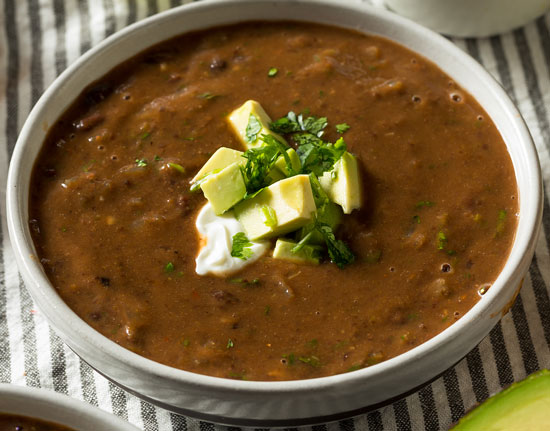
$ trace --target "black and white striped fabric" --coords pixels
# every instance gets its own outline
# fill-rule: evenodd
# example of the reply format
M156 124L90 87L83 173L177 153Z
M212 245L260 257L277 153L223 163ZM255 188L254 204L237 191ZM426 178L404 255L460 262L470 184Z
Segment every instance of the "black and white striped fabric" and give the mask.
M32 107L47 86L80 55L103 39L126 25L181 3L176 0L0 0L0 193L1 228L0 279L0 381L50 389L85 401L120 416L144 430L212 430L225 428L169 413L126 393L92 370L61 342L35 307L19 276L7 233L4 196L8 163L19 131ZM550 13L526 26L498 37L479 39L457 39L453 41L485 66L502 85L517 104L527 122L539 152L546 189L543 231L521 293L512 309L483 341L463 360L434 382L406 398L371 413L339 422L302 428L309 431L336 430L428 430L447 429L470 408L507 385L537 370L550 367L550 204Z

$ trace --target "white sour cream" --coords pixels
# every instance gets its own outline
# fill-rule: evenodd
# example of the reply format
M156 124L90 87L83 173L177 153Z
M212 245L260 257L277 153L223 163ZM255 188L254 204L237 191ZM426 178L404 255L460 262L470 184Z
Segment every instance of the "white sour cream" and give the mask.
M198 215L196 221L196 227L201 237L203 244L196 259L196 273L200 275L212 274L218 276L226 276L239 270L248 264L253 262L263 255L269 248L269 241L249 241L253 244L249 249L253 252L252 256L245 260L231 256L232 243L232 239L234 235L240 232L244 232L242 225L235 218L231 210L221 216L217 216L208 202L201 210Z

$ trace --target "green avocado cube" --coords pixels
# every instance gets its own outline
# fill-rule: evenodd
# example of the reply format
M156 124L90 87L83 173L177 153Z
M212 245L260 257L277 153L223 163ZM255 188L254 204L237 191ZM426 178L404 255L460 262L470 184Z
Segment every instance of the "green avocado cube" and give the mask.
M248 100L241 106L232 112L228 117L229 123L239 139L247 149L255 148L263 145L263 142L260 137L265 134L271 134L281 142L286 144L285 139L279 135L273 132L269 128L270 118L260 104L253 100Z
M353 155L346 151L342 156L335 164L332 170L324 173L319 179L320 184L330 200L341 206L345 214L350 214L353 210L361 207L362 199L362 193L357 160Z
M277 182L262 190L259 194L252 198L241 202L234 208L236 218L243 226L249 239L253 240L283 235L289 232L296 230L312 221L316 212L316 208L308 175L297 175ZM275 223L266 220L266 207L275 221Z
M286 151L289 157L293 171L296 173L300 172L301 168L301 163L299 157L297 153L293 148L290 148ZM280 156L275 163L275 168L277 169L286 177L290 176L284 156Z
M277 239L273 254L273 258L281 259L303 264L319 264L319 248L311 245L305 245L296 253L292 252L292 250L298 243L289 240L281 239Z
M208 199L216 215L221 215L243 199L246 193L246 188L239 164L233 163L220 171L220 172L209 175L200 185L205 197Z
M243 152L229 148L221 147L216 151L202 167L191 181L193 183L201 179L214 171L219 171L234 163L244 164L246 163L246 159L242 157Z

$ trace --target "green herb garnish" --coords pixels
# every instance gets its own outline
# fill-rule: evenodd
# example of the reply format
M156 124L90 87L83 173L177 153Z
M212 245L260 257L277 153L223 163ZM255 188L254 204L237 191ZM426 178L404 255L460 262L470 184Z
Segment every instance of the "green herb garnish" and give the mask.
M350 127L349 125L345 123L340 123L342 124L337 124L335 127L337 132L341 134L342 134L348 130L350 129Z
M234 342L230 339L229 338L227 344L226 348L229 349L234 347Z
M150 132L144 132L141 136L140 134L140 139L143 140L144 140L151 136Z
M419 201L415 206L415 208L430 207L434 206L435 203L431 201Z
M448 240L444 232L443 231L439 231L437 237L437 248L440 250L444 250L447 244Z
M346 150L346 144L342 138L338 139L334 144L325 142L311 134L307 133L294 135L295 140L299 146L297 150L302 166L302 173L313 173L317 176L321 176L324 172L329 171L333 168L334 164L339 160Z
M314 356L301 356L297 359L301 362L309 365L315 367L319 367L321 364L320 360L318 357Z
M292 353L288 354L282 355L283 360L287 362L285 363L288 365L292 365L295 363L296 359L296 357L294 353Z
M243 260L246 260L252 256L253 254L252 250L249 248L253 245L242 231L233 236L232 241L232 245L231 256L239 258Z
M507 214L507 210L500 210L498 214L498 217L496 229L496 236L501 235L504 231L506 223Z
M278 71L278 69L274 67L273 67L269 69L268 73L268 77L275 77L277 75Z
M256 141L261 130L262 126L258 119L255 115L251 113L249 117L249 120L246 127L245 134L245 142L252 143Z
M323 135L324 130L328 123L326 117L318 117L318 118L311 116L304 118L303 114L296 115L292 110L285 116L269 124L269 128L276 133L285 134L299 132L307 132L312 134L319 138Z
M341 240L336 239L331 227L327 225L321 225L316 228L322 234L327 246L330 259L334 263L341 269L347 265L353 263L356 257L346 244Z
M154 157L154 161L158 161L157 162L162 160L162 158L160 156L156 155Z
M179 164L170 162L168 165L169 167L174 169L183 174L185 174L185 168Z
M263 205L260 209L262 216L264 220L263 222L266 226L271 227L277 226L277 216L275 210L271 207L267 205Z
M342 240L337 240L331 227L322 221L330 201L327 195L322 188L317 177L313 173L309 173L310 181L317 212L315 220L303 228L302 232L304 236L291 251L295 253L301 250L309 241L313 236L315 232L319 233L327 246L329 256L332 262L336 264L341 269L345 266L354 262L355 256L348 246ZM312 250L312 253L318 253L318 250Z
M206 92L196 96L201 99L210 100L219 97L219 95L216 95L209 92Z
M145 159L135 159L135 162L138 167L146 167L147 165L147 160Z
M263 146L247 150L242 156L247 159L245 166L241 168L247 191L244 199L249 199L254 196L265 187L271 183L271 179L269 173L280 156L284 157L289 172L293 174L292 164L286 151L288 147L278 140L272 135L262 135L261 138L264 142Z
M171 262L169 262L165 265L164 270L166 273L170 273L174 271L175 267L173 263Z

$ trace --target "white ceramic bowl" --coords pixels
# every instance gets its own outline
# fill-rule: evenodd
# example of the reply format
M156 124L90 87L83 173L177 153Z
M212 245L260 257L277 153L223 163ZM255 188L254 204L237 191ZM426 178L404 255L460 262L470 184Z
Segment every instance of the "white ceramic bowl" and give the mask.
M106 412L83 402L55 392L41 389L5 384L0 384L0 414L7 414L25 416L35 418L65 426L80 431L116 430L121 431L139 431L134 426L112 414Z
M141 397L173 411L221 423L247 425L279 425L317 422L353 414L366 407L376 406L425 383L453 365L477 344L499 320L516 293L531 260L540 226L542 209L542 191L540 169L536 151L528 131L518 112L502 89L481 66L444 38L399 16L361 4L346 4L321 0L315 2L294 0L276 1L247 0L229 1L222 0L197 3L168 11L136 24L116 34L88 52L59 77L43 96L32 111L19 137L10 167L7 196L9 233L23 278L36 303L65 342L89 364L110 379ZM374 366L346 374L308 380L281 382L236 381L195 374L156 363L124 349L95 331L66 306L48 280L36 257L28 226L28 201L31 170L46 134L47 125L51 125L87 85L105 75L111 68L154 44L184 32L252 19L269 20L290 19L326 23L384 36L404 45L433 61L477 99L498 127L507 145L516 171L520 200L520 218L513 250L501 274L489 291L465 316L438 336L404 354Z
M415 0L384 0L390 9L400 14L434 30L451 36L468 37L483 37L505 32L523 25L550 10L550 1L545 0Z

